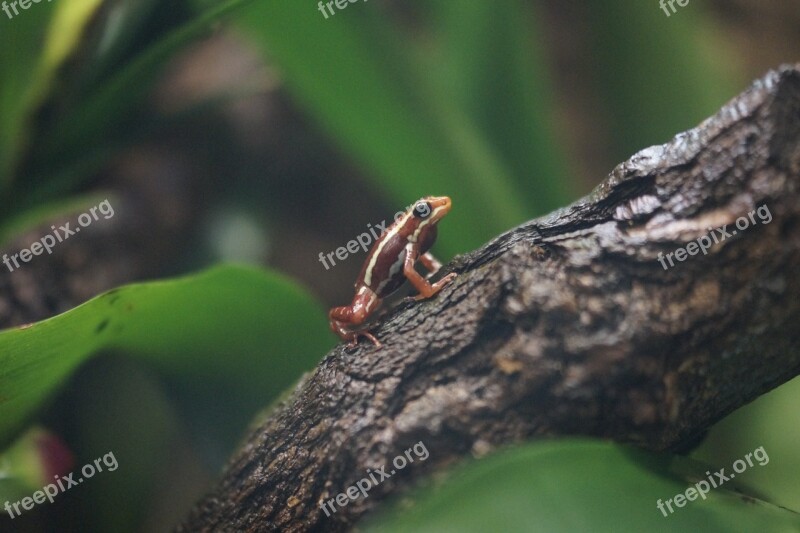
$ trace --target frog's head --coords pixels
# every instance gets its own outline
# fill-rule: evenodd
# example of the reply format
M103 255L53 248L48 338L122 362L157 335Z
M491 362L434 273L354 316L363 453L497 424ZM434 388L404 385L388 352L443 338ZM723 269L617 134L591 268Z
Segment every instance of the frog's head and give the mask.
M421 227L429 225L434 225L449 212L452 204L450 198L446 196L436 197L430 196L421 199L415 203L411 210L413 216Z
M450 198L445 196L439 197L428 196L414 203L405 219L403 234L408 236L409 242L416 242L425 238L442 218L448 213L451 207L451 202Z

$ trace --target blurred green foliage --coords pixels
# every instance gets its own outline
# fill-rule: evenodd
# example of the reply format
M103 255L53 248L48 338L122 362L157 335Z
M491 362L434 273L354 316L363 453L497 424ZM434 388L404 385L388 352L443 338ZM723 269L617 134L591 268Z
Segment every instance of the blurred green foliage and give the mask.
M258 2L248 7L239 19L254 43L279 64L289 86L301 104L312 112L340 145L367 167L377 189L389 195L396 205L404 206L427 194L451 196L456 207L448 217L449 224L456 228L439 246L448 254L476 247L492 235L524 220L529 206L524 196L516 194L509 174L474 123L421 69L399 31L374 9L352 9L334 21L327 21L316 11L301 3L277 2Z
M572 201L581 187L571 172L571 155L557 132L553 53L545 47L545 22L540 3L508 0L502 3L425 0L409 6L375 0L353 4L326 20L311 2L281 0L165 2L151 0L74 0L35 6L11 22L0 21L0 243L45 220L94 202L81 189L96 169L169 118L144 113L142 104L170 60L232 12L236 29L278 72L296 103L363 172L378 197L399 208L426 194L450 195L455 205L439 245L445 256L469 251L503 230ZM251 414L310 368L332 341L320 308L301 288L273 272L225 266L191 278L124 287L47 321L0 333L0 439L7 444L41 413L78 369L98 353L117 353L105 378L114 384L82 399L75 423L81 458L90 459L112 448L120 453L120 473L95 482L81 516L89 529L136 530L147 520L148 488L159 472L181 461L154 455L184 439L177 426L190 427L193 445L228 452ZM686 482L664 471L671 457L648 458L602 443L549 442L522 447L468 466L436 493L422 491L414 513L398 511L372 526L390 530L515 530L629 527L637 530L677 526L686 528L791 527L794 517L771 506L742 501L721 490L665 519L655 508L655 501L686 489ZM603 109L614 135L606 144L618 160L700 122L738 91L736 64L714 38L714 25L695 4L669 19L656 6L632 0L613 0L586 6L593 65L581 78ZM767 441L783 466L749 471L753 484L772 501L797 508L790 475L798 470L794 433L783 432L798 392L781 392L781 402L766 400L723 423L697 455L721 467ZM127 358L142 361L168 385L170 397ZM121 412L130 433L109 431ZM5 486L20 487L21 480L11 475Z
M551 85L536 5L518 0L508 0L501 8L489 2L436 2L430 4L431 15L441 36L432 54L420 49L419 55L427 74L441 78L446 94L453 98L478 127L486 142L508 167L515 190L525 198L526 219L563 206L575 197L576 187L565 162L566 152L554 134L554 118L552 114L555 98Z
M227 0L193 15L181 2L171 5L153 0L79 0L72 2L36 6L5 25L0 35L0 169L0 228L31 210L56 199L55 206L61 205L64 196L73 192L118 149L127 145L153 127L137 113L143 101L167 62L189 43L208 32L210 25L234 9L251 0ZM68 61L71 68L62 68Z
M658 509L657 502L671 499L707 477L704 473L710 466L691 463L683 459L645 453L605 442L560 440L534 443L501 452L457 469L441 487L430 487L413 494L414 503L398 502L394 509L377 518L365 530L384 532L460 532L511 531L519 532L586 531L696 531L713 532L746 531L796 531L800 524L800 515L757 499L729 486L710 489L702 500L696 490L692 495L696 501L684 501L682 506L665 507L663 512Z
M800 440L800 411L797 407L800 396L800 379L796 378L791 381L764 395L733 413L714 426L700 447L693 452L692 456L704 461L722 465L730 464L758 446L763 446L769 457L771 468L755 468L747 471L747 482L772 502L800 512L800 485L797 481L800 470L800 456L797 444Z
M656 4L631 0L609 0L604 2L587 4L593 21L591 38L594 70L588 80L607 110L613 132L612 150L615 159L622 161L638 150L651 145L665 143L677 133L693 127L716 111L743 88L746 81L736 74L736 63L732 54L715 41L716 28L713 20L705 16L703 4L692 5L691 11L681 11L679 16L666 17Z

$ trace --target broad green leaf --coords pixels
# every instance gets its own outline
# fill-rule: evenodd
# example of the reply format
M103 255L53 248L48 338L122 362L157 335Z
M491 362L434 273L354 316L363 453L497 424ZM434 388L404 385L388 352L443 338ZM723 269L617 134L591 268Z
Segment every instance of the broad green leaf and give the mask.
M0 441L7 442L77 367L93 355L110 351L137 357L151 365L175 384L174 390L196 400L192 405L209 409L209 423L244 425L253 414L310 367L331 343L322 311L309 295L282 276L248 267L223 266L186 278L125 286L97 297L74 309L45 321L0 333ZM214 409L222 399L229 399L242 407L242 412L230 413Z
M657 502L673 498L706 477L703 471L687 482L671 472L669 457L649 454L598 441L552 441L532 444L505 451L459 468L441 487L429 487L411 495L414 503L399 505L388 514L370 521L366 531L397 532L473 532L496 531L522 532L585 531L700 531L709 532L754 531L786 532L797 531L800 526L800 514L728 490L727 485L709 491L702 500L695 488L694 501L684 501L681 508L672 503L673 513L659 511Z
M322 13L305 3L276 1L253 3L237 17L253 43L280 68L288 86L303 107L311 113L339 144L365 166L367 173L394 204L407 205L424 195L450 195L455 206L448 218L448 238L441 243L448 253L463 252L478 246L491 236L534 215L533 205L514 185L507 168L469 117L440 86L429 79L432 74L410 52L402 35L381 13L379 3L356 2L326 20Z

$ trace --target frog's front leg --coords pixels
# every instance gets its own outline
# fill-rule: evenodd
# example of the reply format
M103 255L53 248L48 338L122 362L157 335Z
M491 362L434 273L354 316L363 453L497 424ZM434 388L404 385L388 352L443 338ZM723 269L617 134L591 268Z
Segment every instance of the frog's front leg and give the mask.
M329 318L331 330L344 340L349 342L349 347L353 347L357 344L359 335L369 339L378 348L382 344L370 333L365 330L355 330L349 329L363 323L366 319L380 304L380 300L372 290L365 286L361 286L357 292L350 306L335 307L329 311Z
M437 265L436 271L442 266L438 263L432 255L426 253L419 257L418 248L410 242L406 249L406 256L404 262L404 275L415 288L419 291L418 295L414 297L414 300L420 300L429 298L435 295L446 285L456 277L456 273L451 273L435 283L432 284L419 274L414 267L415 263L418 257L425 267L435 273L433 267Z
M441 269L442 265L429 251L419 256L420 263L430 272L426 278L427 279L434 275Z

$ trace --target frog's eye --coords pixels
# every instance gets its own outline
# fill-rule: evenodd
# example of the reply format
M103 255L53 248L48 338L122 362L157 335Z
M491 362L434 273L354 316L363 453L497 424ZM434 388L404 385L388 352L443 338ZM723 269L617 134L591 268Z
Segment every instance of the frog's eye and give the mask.
M418 202L414 207L413 211L413 215L418 218L423 219L427 218L432 212L430 204L427 202Z

